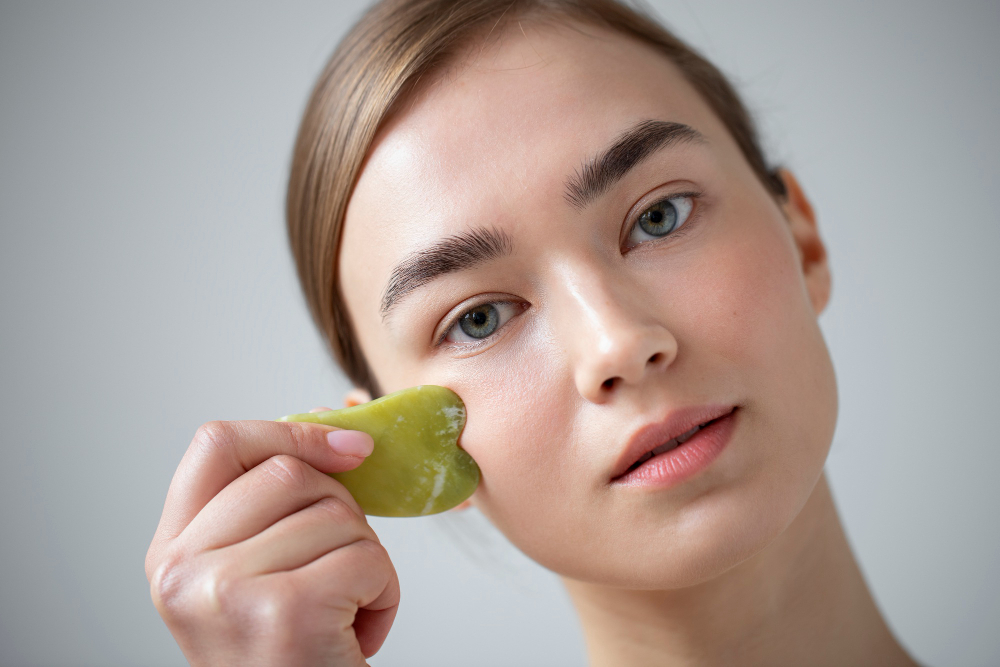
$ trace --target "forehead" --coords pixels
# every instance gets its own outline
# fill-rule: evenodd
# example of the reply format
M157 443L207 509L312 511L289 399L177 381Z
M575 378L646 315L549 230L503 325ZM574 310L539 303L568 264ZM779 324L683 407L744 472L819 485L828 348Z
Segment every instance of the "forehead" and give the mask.
M518 219L525 206L566 206L562 198L565 181L587 159L633 123L651 118L679 122L695 127L711 139L721 129L699 96L671 62L650 47L615 32L589 26L557 27L525 23L511 25L490 46L470 48L467 56L416 95L380 130L350 202L344 234L345 244L358 235L351 227L376 212L405 211L406 220L420 219L421 225L394 225L380 230L367 227L363 236L370 244L373 234L386 237L380 254L421 246L471 226L496 222L499 217Z

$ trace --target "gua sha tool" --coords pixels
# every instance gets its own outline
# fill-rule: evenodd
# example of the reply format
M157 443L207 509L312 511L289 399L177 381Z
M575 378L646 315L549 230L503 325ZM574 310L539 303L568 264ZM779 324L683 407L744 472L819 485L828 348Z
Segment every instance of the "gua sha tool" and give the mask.
M453 508L473 494L480 479L479 468L470 455L458 447L458 439L466 422L466 410L460 398L446 387L423 385L396 392L364 404L339 410L289 415L277 420L318 423L349 430L365 431L374 439L374 452L357 468L350 471L330 474L349 490L367 515L392 517L407 517L434 514Z

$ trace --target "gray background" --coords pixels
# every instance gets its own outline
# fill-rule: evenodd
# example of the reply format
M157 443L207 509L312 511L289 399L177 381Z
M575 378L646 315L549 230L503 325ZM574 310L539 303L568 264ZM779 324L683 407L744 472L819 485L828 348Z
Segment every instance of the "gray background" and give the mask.
M294 131L311 82L361 3L187 4L34 3L0 5L0 453L0 665L177 665L184 661L150 602L142 563L173 471L199 423L212 419L267 418L339 401L346 384L326 357L300 297L282 227L282 200ZM834 298L821 321L838 371L842 410L828 469L849 536L876 597L905 646L924 662L943 665L1000 665L1000 561L997 412L999 243L997 195L1000 183L1000 3L655 1L653 3L676 29L733 75L759 114L775 156L796 170L815 204L834 268ZM373 520L400 573L404 597L394 629L372 665L583 665L585 658L575 616L556 579L515 551L476 514L419 520Z

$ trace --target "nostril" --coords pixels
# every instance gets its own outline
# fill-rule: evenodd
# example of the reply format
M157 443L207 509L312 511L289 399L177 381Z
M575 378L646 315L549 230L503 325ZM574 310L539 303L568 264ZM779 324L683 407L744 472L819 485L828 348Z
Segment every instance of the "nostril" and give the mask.
M648 363L654 365L660 362L663 356L661 353L656 353L649 358Z
M614 378L609 378L602 383L602 388L610 390L613 387L614 383Z

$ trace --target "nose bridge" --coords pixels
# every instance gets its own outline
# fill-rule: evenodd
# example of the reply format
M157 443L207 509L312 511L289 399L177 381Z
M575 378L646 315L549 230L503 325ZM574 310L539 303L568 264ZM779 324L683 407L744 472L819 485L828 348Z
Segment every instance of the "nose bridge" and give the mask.
M590 336L596 350L606 354L616 348L615 342L628 327L626 320L637 319L638 314L630 307L627 298L623 299L617 286L595 271L588 271L582 268L567 271L566 287L574 312L566 314L578 318L580 338Z
M594 266L560 266L562 284L566 292L557 299L563 304L558 310L559 321L557 327L563 334L573 367L573 375L581 395L591 401L602 402L617 390L642 383L650 373L661 371L671 364L676 354L677 344L672 334L652 310L650 305L628 280L611 271L596 270Z

